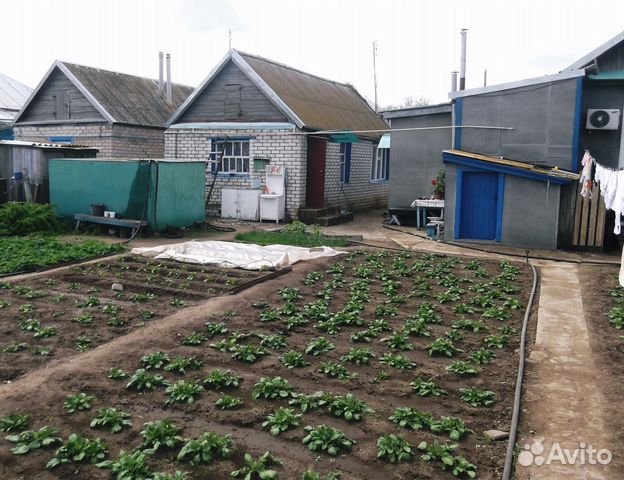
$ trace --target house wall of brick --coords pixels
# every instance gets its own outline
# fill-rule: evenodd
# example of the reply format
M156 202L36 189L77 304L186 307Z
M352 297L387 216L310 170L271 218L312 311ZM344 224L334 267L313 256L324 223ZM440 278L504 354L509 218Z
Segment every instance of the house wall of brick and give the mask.
M68 124L28 126L15 125L15 140L39 142L48 142L50 137L66 136L75 137L74 144L91 146L99 149L98 157L107 158L164 158L164 130L156 128L148 128L117 124L102 123Z
M340 143L328 142L327 147L325 182L325 205L330 206L336 205L345 206L352 212L362 211L387 206L389 182L385 180L371 181L371 172L373 157L376 145L367 141L363 141L356 143L352 143L349 183L340 183ZM390 175L394 175L391 170Z
M307 143L304 135L293 135L291 129L274 130L240 129L234 130L198 130L173 128L165 131L165 159L195 159L208 160L210 156L212 138L235 137L250 137L250 174L239 175L219 174L208 207L208 215L221 216L221 188L251 189L253 180L259 183L260 188L264 187L265 175L263 171L254 171L253 158L269 159L271 165L286 166L288 181L286 189L286 211L289 218L296 218L298 208L305 205L306 187ZM206 174L206 192L207 196L212 180L212 173L208 167Z

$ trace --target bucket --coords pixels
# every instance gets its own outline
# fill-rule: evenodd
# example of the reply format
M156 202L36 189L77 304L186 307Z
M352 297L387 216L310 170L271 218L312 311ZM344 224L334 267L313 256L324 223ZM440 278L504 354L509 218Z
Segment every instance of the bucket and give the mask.
M22 172L14 172L14 176L13 177L15 181L21 181L23 180L23 176Z
M90 205L91 209L91 215L96 216L98 216L102 217L104 214L104 208L105 208L104 204L92 204Z

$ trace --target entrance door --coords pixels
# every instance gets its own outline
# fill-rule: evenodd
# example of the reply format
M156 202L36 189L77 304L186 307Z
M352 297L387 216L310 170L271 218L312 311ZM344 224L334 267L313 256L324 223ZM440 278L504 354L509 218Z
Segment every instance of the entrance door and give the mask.
M307 167L306 190L306 206L320 208L324 207L324 202L325 194L324 190L327 146L327 138L307 137Z
M465 172L461 172L462 178L459 238L487 240L497 240L498 196L498 174L490 172Z

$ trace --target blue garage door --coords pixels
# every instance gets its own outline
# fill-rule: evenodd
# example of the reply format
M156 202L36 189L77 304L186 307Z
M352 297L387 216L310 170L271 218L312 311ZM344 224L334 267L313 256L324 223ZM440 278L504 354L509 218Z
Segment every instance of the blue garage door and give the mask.
M496 240L497 222L498 184L498 174L489 172L462 172L462 180L460 230L459 238L489 240Z

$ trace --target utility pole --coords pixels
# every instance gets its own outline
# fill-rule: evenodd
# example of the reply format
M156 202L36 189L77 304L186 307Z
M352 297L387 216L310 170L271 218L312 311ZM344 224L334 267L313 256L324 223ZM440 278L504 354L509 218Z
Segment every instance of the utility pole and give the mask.
M377 85L376 64L377 42L373 40L373 54L374 86L374 102L375 112L379 111L378 110L378 102Z
M231 27L229 30L228 28L228 32L229 50L233 49L232 48L232 32Z

